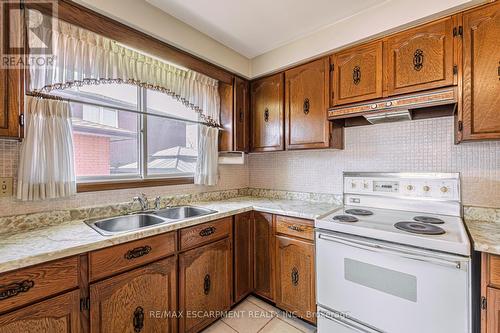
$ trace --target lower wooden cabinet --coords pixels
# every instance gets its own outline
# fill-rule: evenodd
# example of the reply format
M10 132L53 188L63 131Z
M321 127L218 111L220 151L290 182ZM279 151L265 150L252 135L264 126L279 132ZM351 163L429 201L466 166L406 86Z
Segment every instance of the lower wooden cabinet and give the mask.
M487 310L487 333L500 333L500 289L492 288L487 288L487 297L488 301Z
M176 261L174 255L172 257L152 263L137 269L116 276L91 285L90 290L90 332L98 333L176 332L177 328L174 313L176 309L176 293L177 289L176 278Z
M254 253L253 221L253 212L247 212L235 216L233 232L234 246L234 270L233 274L234 296L234 303L239 302L253 291L253 279L254 273L253 271Z
M77 290L52 298L4 315L0 316L0 333L77 333L80 329L80 291Z
M296 239L290 237L276 235L276 305L280 308L292 312L298 316L308 321L315 322L315 318L314 314L316 309L315 292L315 275L314 252L314 244L313 242Z
M254 212L254 235L255 239L254 244L254 288L256 294L269 300L274 301L274 243L273 220L273 215L268 213Z
M179 255L179 310L182 315L180 319L180 332L198 332L207 325L216 320L221 314L216 311L224 311L230 309L232 297L232 260L231 241L228 237L219 241L197 248L190 250Z

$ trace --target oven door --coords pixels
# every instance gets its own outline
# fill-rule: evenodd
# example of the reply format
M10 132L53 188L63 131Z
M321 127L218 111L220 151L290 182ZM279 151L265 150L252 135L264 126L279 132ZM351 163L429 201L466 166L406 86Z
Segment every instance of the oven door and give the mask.
M338 233L320 230L316 234L317 301L319 309L323 308L340 315L330 321L345 328L351 326L353 332L362 332L415 333L471 333L470 314L469 258L425 250ZM330 330L321 330L324 322L320 325L319 333L326 333Z

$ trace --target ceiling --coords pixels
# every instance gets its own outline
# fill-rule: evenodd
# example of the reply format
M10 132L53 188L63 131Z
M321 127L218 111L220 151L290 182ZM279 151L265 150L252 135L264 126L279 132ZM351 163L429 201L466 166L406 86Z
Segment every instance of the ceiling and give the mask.
M258 0L146 0L146 1L234 50L250 59L329 26L378 5L392 0Z

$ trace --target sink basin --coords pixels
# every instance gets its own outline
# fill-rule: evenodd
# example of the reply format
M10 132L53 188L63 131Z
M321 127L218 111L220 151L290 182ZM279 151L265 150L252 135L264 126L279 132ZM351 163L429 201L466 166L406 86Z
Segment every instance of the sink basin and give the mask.
M114 234L143 228L148 227L169 221L167 220L151 214L135 214L133 215L128 215L109 218L97 220L85 221L88 225L103 235L110 235Z
M178 207L173 207L157 211L153 214L160 216L164 218L177 220L200 216L216 213L216 211L209 209L200 207L192 206L176 206Z
M113 235L119 233L145 228L164 223L171 223L180 221L189 218L216 213L217 211L200 207L192 206L178 206L156 211L150 211L126 215L102 219L96 219L85 221L86 224L101 234L105 236Z

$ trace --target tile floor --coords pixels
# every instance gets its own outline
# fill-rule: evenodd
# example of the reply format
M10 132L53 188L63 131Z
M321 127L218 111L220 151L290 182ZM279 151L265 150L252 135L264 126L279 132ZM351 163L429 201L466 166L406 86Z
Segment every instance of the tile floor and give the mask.
M203 333L295 333L312 333L317 331L315 327L299 319L288 316L281 310L276 308L269 304L253 296L249 296L228 313L228 315L220 319L203 331Z

